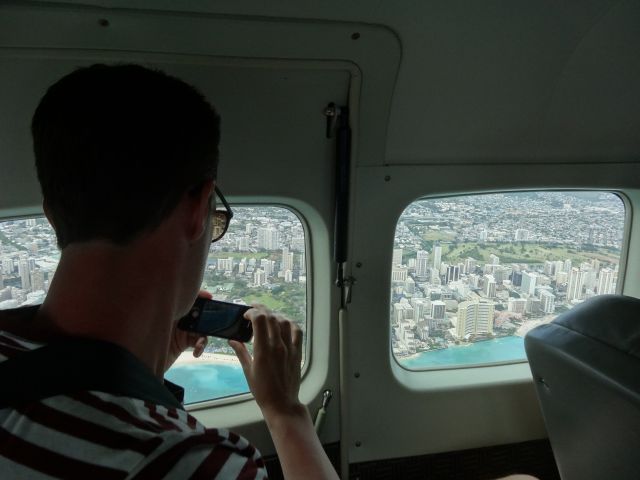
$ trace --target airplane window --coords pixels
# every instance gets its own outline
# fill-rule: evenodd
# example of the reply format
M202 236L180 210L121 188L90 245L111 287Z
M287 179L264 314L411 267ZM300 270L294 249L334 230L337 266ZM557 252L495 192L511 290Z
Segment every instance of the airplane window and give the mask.
M214 299L244 304L260 303L289 317L300 325L307 345L306 325L307 313L307 271L305 230L299 217L287 208L271 206L233 206L234 217L225 236L211 246L204 275L202 288L212 293ZM42 303L55 272L60 256L54 233L46 218L42 217L0 222L0 310ZM190 352L184 352L165 377L185 388L185 404L193 403L241 394L249 390L237 358L225 340L210 337L207 348L200 358L195 359Z
M549 322L558 314L595 295L616 293L619 289L619 267L625 224L625 207L620 197L610 192L548 191L472 195L418 200L409 205L400 216L395 233L392 267L390 322L392 351L399 364L409 370L439 369L526 361L523 338L527 331L539 324Z

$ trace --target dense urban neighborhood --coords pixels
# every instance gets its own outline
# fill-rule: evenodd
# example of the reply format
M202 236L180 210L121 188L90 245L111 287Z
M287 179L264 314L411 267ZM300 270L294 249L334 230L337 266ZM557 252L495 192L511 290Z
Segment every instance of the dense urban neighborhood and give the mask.
M577 192L524 192L442 198L416 201L405 209L397 225L392 263L391 318L391 336L394 355L401 360L448 348L508 336L522 336L534 326L550 321L559 313L592 296L616 292L624 233L625 211L623 201L613 193Z

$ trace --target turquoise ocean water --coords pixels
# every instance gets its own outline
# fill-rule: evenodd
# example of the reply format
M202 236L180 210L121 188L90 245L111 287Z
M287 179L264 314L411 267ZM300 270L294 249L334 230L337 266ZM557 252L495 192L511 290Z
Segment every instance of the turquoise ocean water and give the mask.
M185 403L191 403L244 393L249 390L240 365L231 364L206 364L198 365L190 364L176 366L169 370L166 375L167 379L185 388ZM446 365L466 365L518 360L525 358L523 338L513 336L479 342L466 346L452 346L446 349L420 353L411 358L399 358L399 363L406 368L418 370L424 368L430 368Z
M468 345L455 345L442 350L423 352L411 358L398 358L399 363L406 368L415 370L446 365L469 365L481 363L488 363L519 360L526 358L524 347L524 338L516 336L509 336L475 343Z
M187 365L180 365L172 367L165 375L168 380L181 386L185 389L185 404L244 393L250 391L240 365L215 363L217 364Z

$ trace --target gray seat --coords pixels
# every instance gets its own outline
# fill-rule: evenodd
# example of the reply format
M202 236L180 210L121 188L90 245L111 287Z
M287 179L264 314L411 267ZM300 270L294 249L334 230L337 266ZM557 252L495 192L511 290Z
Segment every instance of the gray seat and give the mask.
M525 339L525 346L545 422L558 467L563 480L611 479L640 479L640 300L626 296L606 295L593 298L562 314L551 323L540 326L529 332Z

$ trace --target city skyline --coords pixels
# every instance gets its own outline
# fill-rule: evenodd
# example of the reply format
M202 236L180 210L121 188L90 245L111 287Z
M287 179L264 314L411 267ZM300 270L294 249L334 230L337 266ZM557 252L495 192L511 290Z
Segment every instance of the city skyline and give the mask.
M456 346L514 336L521 337L534 326L550 321L559 313L594 295L615 293L618 279L619 256L622 248L625 210L623 202L615 194L598 192L518 192L513 193L474 195L417 201L407 207L398 221L392 258L390 324L393 353L399 360L420 357L428 367L430 353ZM466 360L473 350L465 350Z

